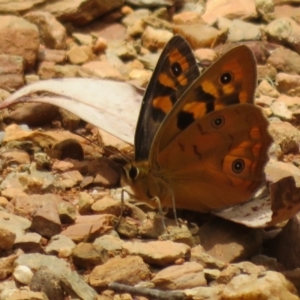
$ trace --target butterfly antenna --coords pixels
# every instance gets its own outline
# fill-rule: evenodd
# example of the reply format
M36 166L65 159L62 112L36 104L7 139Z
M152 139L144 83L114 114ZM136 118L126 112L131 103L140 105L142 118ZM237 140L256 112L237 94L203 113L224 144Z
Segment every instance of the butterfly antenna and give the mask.
M132 160L118 149L109 147L110 146L103 145L105 144L101 141L99 141L99 144L96 143L90 139L77 132L73 131L73 133L83 138L88 141L95 146L103 149L107 152L108 152L113 155L114 154L120 155L127 163L132 163Z
M117 154L121 156L126 162L132 164L132 159L131 159L123 153L118 149L114 148L113 149L106 146L103 146L103 149L105 149L105 151L110 152L112 154Z

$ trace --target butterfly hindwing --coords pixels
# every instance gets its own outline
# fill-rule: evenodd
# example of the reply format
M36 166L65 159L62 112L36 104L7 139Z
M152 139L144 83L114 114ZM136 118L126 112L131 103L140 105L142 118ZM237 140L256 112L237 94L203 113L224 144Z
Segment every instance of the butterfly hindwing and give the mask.
M176 207L189 208L194 210L207 211L240 203L247 201L264 180L264 167L268 157L267 151L272 141L267 129L268 123L260 108L250 104L240 104L210 113L199 119L182 132L158 155L157 160L162 174L174 191L176 198Z
M166 116L183 93L200 74L193 52L188 43L180 36L174 36L168 43L163 50L148 86L143 100L135 134L135 161L147 160L149 158L150 148L154 137L159 127L164 120Z

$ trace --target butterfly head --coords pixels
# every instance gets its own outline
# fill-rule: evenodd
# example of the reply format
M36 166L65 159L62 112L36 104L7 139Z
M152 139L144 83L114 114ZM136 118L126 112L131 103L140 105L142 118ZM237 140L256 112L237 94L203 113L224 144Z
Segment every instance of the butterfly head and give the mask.
M145 194L145 187L147 187L146 183L147 179L147 167L146 163L141 163L129 162L128 164L123 167L123 170L121 178L121 184L128 193L130 195L139 200L143 200L148 198L147 195L147 191Z
M127 192L137 200L145 203L154 208L156 207L156 203L153 199L160 199L161 202L170 195L169 194L170 189L168 185L164 180L153 173L149 168L148 161L142 161L140 162L131 162L124 166L121 179L121 184Z
M124 181L129 184L134 182L137 180L138 180L140 174L140 170L138 166L137 166L131 162L124 166L123 171L122 178L122 182Z
M138 191L142 191L145 183L143 182L147 181L149 171L148 164L147 162L130 162L124 166L121 178L121 185L124 187L129 187L131 188L126 188L126 191L131 195L136 197L137 195L135 194L143 194L140 192L136 192ZM137 199L139 199L140 200L138 196Z

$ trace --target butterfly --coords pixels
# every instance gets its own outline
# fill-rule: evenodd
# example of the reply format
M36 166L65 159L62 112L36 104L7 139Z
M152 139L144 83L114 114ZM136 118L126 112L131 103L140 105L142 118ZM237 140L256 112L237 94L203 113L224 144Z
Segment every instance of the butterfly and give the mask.
M143 98L135 134L135 159L124 167L121 182L127 192L136 199L146 203L152 207L173 207L203 212L224 208L248 201L265 180L264 168L268 158L268 149L273 140L268 131L268 122L260 108L254 105L254 95L257 81L256 70L256 62L252 51L245 45L236 46L227 52L201 75L191 47L183 37L176 35L167 44L163 50Z

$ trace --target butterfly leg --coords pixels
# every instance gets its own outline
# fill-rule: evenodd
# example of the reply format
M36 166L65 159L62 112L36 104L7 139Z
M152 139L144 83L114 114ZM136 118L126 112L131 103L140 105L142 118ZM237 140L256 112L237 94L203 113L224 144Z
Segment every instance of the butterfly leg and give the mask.
M125 192L130 196L134 198L134 195L129 192L125 189L123 188L121 192L121 209L120 216L117 223L115 227L115 229L117 229L121 222L123 215L125 205L124 198L124 194ZM155 197L150 200L156 203L158 210L158 212L162 219L162 224L165 231L167 229L165 223L163 210L161 204L159 197ZM178 224L176 213L175 212L176 223ZM175 204L174 207L175 209Z
M164 215L159 197L155 197L150 200L154 202L158 205L157 206L159 214L160 215L162 220L162 224L165 231L167 229L165 224Z
M180 227L181 227L181 225L178 221L176 207L175 198L174 193L172 189L170 189L171 196L172 200L172 206L174 218L177 226Z
M129 194L129 196L134 196L129 193L128 192L128 191L123 188L122 187L121 194L121 207L120 216L117 223L114 227L116 229L117 229L121 222L123 216L125 204L124 199L124 194L125 192Z

